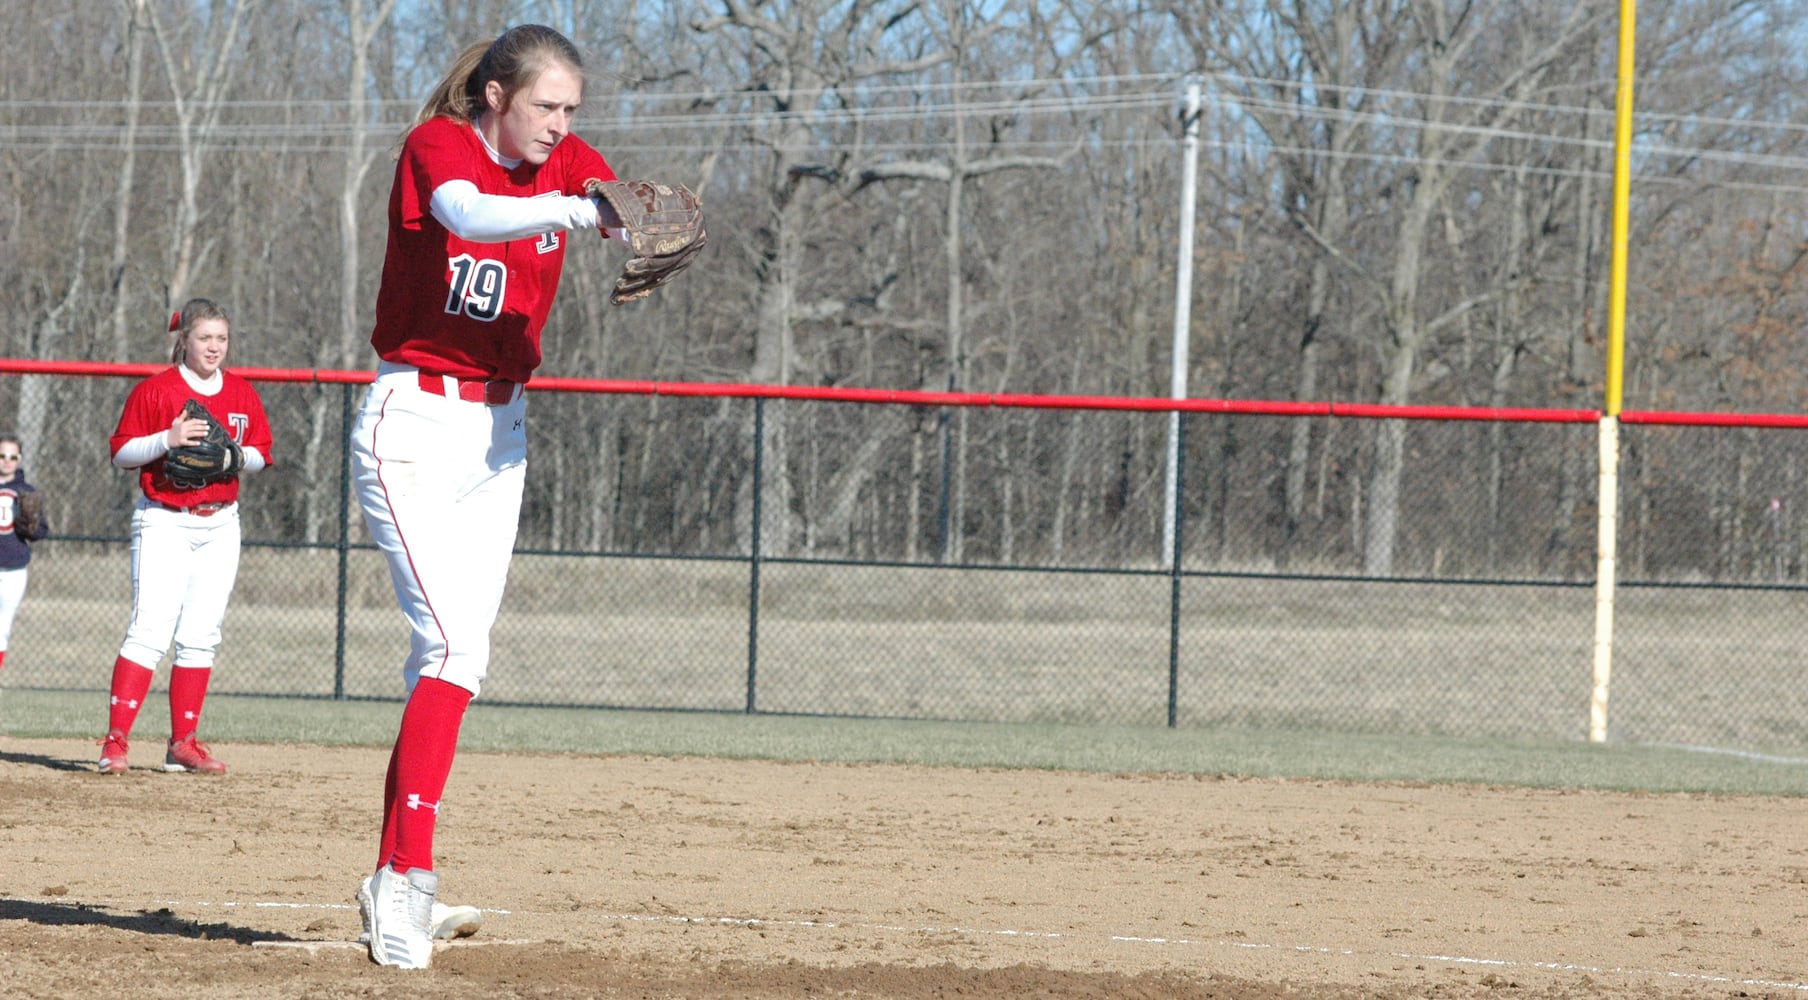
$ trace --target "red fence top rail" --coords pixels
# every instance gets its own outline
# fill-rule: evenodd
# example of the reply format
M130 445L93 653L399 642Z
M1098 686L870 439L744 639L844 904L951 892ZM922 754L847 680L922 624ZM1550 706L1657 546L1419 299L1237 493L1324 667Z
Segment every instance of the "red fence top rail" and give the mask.
M102 376L143 378L168 368L170 363L128 363L0 358L0 373ZM368 384L374 379L374 372L366 370L316 370L261 368L231 366L231 371L252 381L301 383Z
M1808 428L1808 414L1756 414L1712 412L1624 411L1619 415L1622 423L1632 424L1776 428Z
M678 382L538 376L528 385L532 390L683 397L763 398L934 406L1237 414L1248 415L1513 422L1588 423L1600 420L1598 409L1518 408L1371 404L1328 401L1306 402L1259 400L946 392L849 387ZM1622 424L1808 428L1808 414L1751 414L1708 412L1626 411L1619 414ZM163 369L167 364L127 363L0 358L0 373L129 377L144 377ZM373 381L373 370L352 370L253 368L235 366L231 370L251 381L357 385Z

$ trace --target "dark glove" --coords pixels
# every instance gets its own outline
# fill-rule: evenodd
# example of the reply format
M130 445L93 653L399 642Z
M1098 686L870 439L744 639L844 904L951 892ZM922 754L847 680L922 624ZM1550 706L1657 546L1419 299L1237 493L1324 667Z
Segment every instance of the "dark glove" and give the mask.
M244 463L242 450L225 428L202 404L192 398L184 404L183 420L203 420L208 424L203 438L194 443L171 448L165 459L165 472L171 483L179 489L198 489L215 482L230 478L242 469Z
M14 502L13 526L16 537L26 541L34 541L43 538L45 525L42 512L42 495L35 491L26 491L17 495Z

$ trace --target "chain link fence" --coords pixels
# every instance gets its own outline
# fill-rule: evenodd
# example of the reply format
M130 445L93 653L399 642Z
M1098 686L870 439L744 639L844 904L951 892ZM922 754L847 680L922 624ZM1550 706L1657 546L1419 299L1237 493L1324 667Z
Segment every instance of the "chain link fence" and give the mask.
M1163 549L1168 414L1072 406L971 407L726 396L536 391L530 402L530 480L484 700L512 704L963 720L1273 728L1511 738L1587 738L1595 621L1595 435L1592 423L1407 420L1391 568L1365 571L1380 419L1186 413L1175 563ZM1610 738L1786 754L1808 752L1808 687L1801 684L1804 519L1797 514L1808 458L1795 431L1625 426ZM212 688L216 693L343 699L399 699L407 638L381 556L367 542L346 475L346 423L363 386L264 381L259 388L277 426L277 464L243 483L244 554ZM6 687L96 692L96 716L131 607L128 525L136 478L107 464L104 439L130 382L71 378L107 427L62 453L92 457L27 473L48 494L56 536L39 544L0 683ZM28 441L27 464L48 451Z

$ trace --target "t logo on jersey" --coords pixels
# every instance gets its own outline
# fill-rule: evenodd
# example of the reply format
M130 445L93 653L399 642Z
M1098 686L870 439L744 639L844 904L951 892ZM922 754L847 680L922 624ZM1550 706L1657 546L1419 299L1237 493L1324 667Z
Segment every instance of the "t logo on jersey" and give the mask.
M562 232L555 230L541 235L535 246L535 252L542 255L554 252L560 250L562 239ZM552 198L561 197L562 193L558 191L550 191L533 196L537 198Z

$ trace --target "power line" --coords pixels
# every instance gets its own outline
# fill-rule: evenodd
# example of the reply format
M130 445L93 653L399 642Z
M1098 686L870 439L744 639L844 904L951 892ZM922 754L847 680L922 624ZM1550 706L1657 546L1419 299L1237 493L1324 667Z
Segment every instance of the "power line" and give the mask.
M702 143L636 142L634 138L669 131L711 134L705 144L724 151L769 149L757 139L724 142L721 133L744 130L756 133L798 121L826 129L916 122L933 133L925 138L851 144L829 138L815 146L825 154L933 151L946 146L940 135L957 122L1009 117L1023 122L1062 119L1055 127L1103 135L1101 122L1113 115L1162 112L1174 106L1176 77L1167 74L1112 77L861 86L858 93L869 97L942 95L953 99L821 108L784 115L767 109L721 107L755 99L755 95L696 92L685 94L617 94L591 103L619 109L609 117L580 114L577 129L609 128L616 148L687 150ZM1570 133L1444 121L1416 114L1257 96L1248 89L1257 85L1279 90L1444 103L1564 119L1602 116L1607 112L1583 106L1483 99L1222 74L1208 76L1221 86L1210 92L1219 122L1231 110L1259 121L1283 118L1308 124L1325 122L1405 137L1427 131L1482 140L1484 149L1497 140L1597 152L1611 150L1611 142ZM414 102L374 101L351 107L340 101L222 101L222 116L260 118L279 110L287 121L230 121L188 133L188 144L207 152L251 151L302 154L340 153L354 136L384 147L400 136L413 116ZM0 101L0 140L9 148L57 153L117 151L129 127L122 121L70 122L69 112L124 114L119 101ZM1808 170L1808 155L1644 141L1634 147L1644 164L1660 161L1793 172ZM1271 138L1268 143L1231 139L1206 140L1214 148L1270 151L1291 156L1401 163L1432 162L1405 150L1333 151ZM1808 134L1808 126L1751 120L1648 114L1639 121ZM186 147L180 125L141 121L133 127L136 150L164 153ZM1058 149L1061 141L1027 136L990 143L1000 152ZM672 114L633 114L633 104L689 100L703 108ZM1722 181L1718 186L1770 191L1801 191L1801 185L1756 181ZM1173 142L1167 134L1110 139L1116 145L1143 146ZM1458 161L1470 169L1525 170L1526 165L1477 159ZM1530 169L1545 175L1601 176L1591 170L1555 166ZM48 111L63 112L62 120L45 123L5 122L7 115L36 117ZM140 111L170 110L170 102L145 102ZM977 98L1005 90L1037 96ZM1675 180L1646 170L1641 180Z
M1436 102L1443 105L1612 120L1612 107L1473 97L1442 92L1365 86L1245 75L1231 72L1208 72L888 83L862 81L852 86L824 88L823 93L846 98L900 96L917 99L936 94L949 95L949 101L914 104L910 109L921 112L1047 104L1073 109L1125 100L1142 104L1173 105L1184 79L1196 75L1241 104L1259 100L1275 106L1329 113L1337 109L1303 100L1262 99L1236 93L1236 88L1258 85L1285 92L1336 94L1348 99L1374 98L1389 101ZM592 96L589 108L601 104L675 104L686 107L711 107L741 101L771 100L775 92L715 89L652 91L625 90ZM1639 122L1693 126L1734 127L1808 134L1808 123L1682 114L1636 108L1634 117ZM116 99L25 99L0 101L0 114L51 111L124 111L127 102ZM218 103L226 111L263 108L340 113L348 107L342 99L283 99L227 99ZM370 99L356 105L362 112L377 111L403 125L420 106L419 99ZM854 107L839 111L798 111L796 117L829 117L882 113L875 107ZM1065 98L1012 97L975 101L967 95L1000 91L1019 96L1067 91ZM141 110L174 110L176 101L146 99L137 103ZM1120 88L1139 88L1116 94Z

